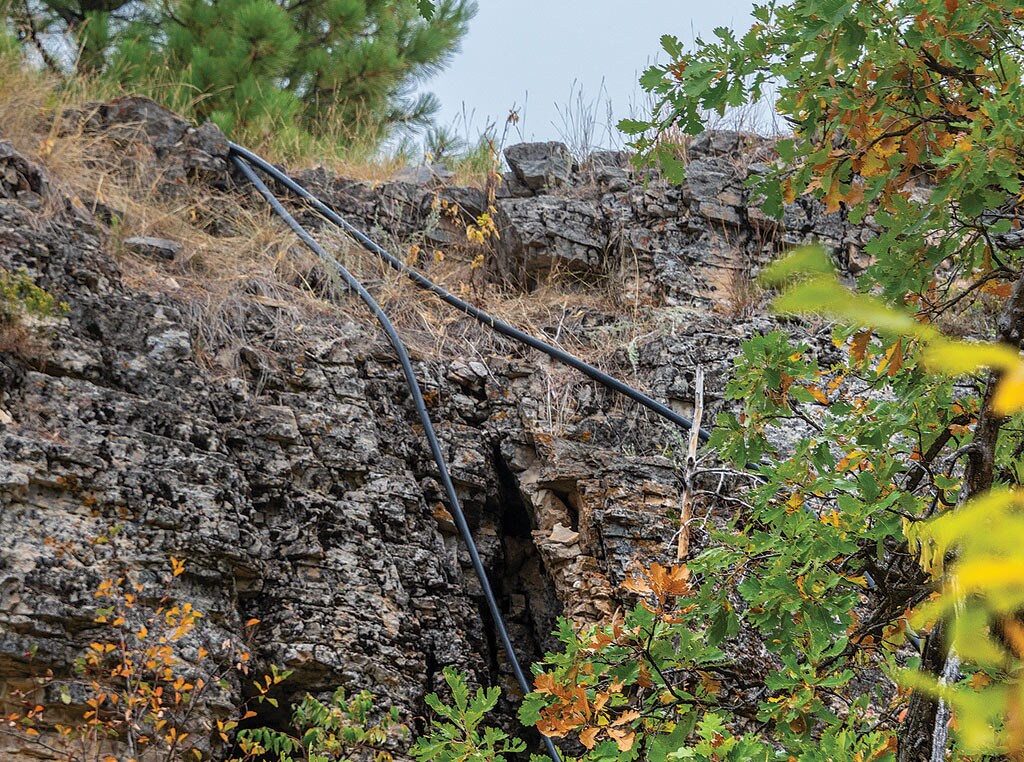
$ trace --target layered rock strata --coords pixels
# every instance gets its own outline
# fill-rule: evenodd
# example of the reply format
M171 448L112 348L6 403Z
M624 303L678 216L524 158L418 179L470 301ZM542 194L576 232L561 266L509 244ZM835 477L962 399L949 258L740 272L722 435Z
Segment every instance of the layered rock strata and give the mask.
M40 674L69 675L77 657L110 632L96 618L105 581L130 579L141 607L150 611L167 594L203 613L181 652L198 662L199 649L251 650L256 666L280 665L294 673L278 690L285 702L306 691L366 688L413 716L447 664L515 691L463 547L447 512L396 360L371 323L341 317L289 332L255 299L238 314L251 338L237 373L219 373L197 359L195 311L179 297L131 288L109 246L118 210L66 196L42 166L0 141L0 268L24 275L69 306L66 313L0 327L0 697L31 696L60 720L84 698L76 693L65 704ZM598 388L529 355L510 357L420 357L416 367L465 509L524 661L554 645L549 635L559 614L581 622L602 620L621 604L618 589L635 561L665 557L677 519L681 479L671 460L657 453L678 446L680 436ZM743 181L771 147L738 134L715 134L690 145L690 177L682 188L635 174L622 154L602 152L578 166L557 143L508 150L511 170L497 199L499 270L526 287L569 274L569 291L605 280L626 297L683 310L667 314L664 332L620 347L616 359L624 376L685 412L692 404L693 367L708 367L711 409L718 407L724 375L743 335L765 326L763 319L736 323L713 313L735 280L783 243L815 235L839 248L859 246L861 232L808 206L791 207L784 224L762 221L747 205ZM192 186L231 189L226 140L211 126L196 128L146 100L127 99L64 115L65 128L104 133L151 172L167 195L187 193ZM386 241L423 240L442 247L464 237L464 224L486 210L487 197L477 189L445 186L436 171L375 187L312 170L301 177L358 225ZM204 698L192 722L230 717L253 691L238 675ZM183 255L179 241L125 241L157 266ZM31 738L0 734L2 758L49 758ZM585 338L617 317L567 315L567 328ZM439 216L440 200L457 212ZM170 558L185 564L175 577Z

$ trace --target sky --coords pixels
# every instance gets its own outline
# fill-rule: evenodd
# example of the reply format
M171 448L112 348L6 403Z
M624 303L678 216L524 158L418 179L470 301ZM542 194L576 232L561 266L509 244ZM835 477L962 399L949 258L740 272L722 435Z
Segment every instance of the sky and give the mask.
M710 38L715 27L726 26L745 32L752 22L749 15L754 0L522 0L477 0L479 8L460 49L447 68L423 85L441 99L442 109L437 124L451 127L464 138L477 136L490 122L497 125L499 138L510 109L518 108L521 122L509 132L508 144L525 140L561 140L571 145L590 136L589 146L620 147L614 124L620 118L643 114L646 97L637 84L638 75L659 55L661 34L670 33L689 45L698 36Z

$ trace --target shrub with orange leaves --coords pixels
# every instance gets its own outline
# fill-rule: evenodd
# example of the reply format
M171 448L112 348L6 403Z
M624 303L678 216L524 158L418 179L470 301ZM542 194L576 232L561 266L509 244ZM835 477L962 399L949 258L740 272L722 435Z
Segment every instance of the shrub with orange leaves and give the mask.
M63 762L111 762L145 760L172 762L206 759L214 747L232 741L239 720L213 717L202 707L226 703L229 684L249 675L251 655L245 642L229 639L213 644L197 628L204 615L191 604L166 595L154 602L147 599L147 589L127 572L102 579L93 595L99 605L92 620L102 634L87 645L74 664L74 677L64 678L49 672L38 680L39 688L60 698L62 722L47 722L47 709L33 700L39 691L8 696L0 733L21 734ZM272 672L254 683L260 700L289 674L272 668ZM164 580L165 589L186 571L184 560L170 558L171 571ZM251 619L245 625L248 634L259 621ZM244 709L243 720L256 715Z

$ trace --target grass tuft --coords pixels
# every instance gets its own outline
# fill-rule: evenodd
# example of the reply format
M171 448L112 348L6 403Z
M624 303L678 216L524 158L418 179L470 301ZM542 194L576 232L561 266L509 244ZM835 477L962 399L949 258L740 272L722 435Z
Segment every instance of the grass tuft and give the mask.
M219 192L206 185L194 184L168 195L160 164L145 145L117 143L110 136L62 129L59 115L68 109L126 94L106 83L80 78L65 82L27 67L14 57L0 55L0 136L45 167L51 180L51 214L64 213L66 199L97 217L127 287L172 298L188 317L197 359L218 373L235 374L251 363L252 352L269 354L311 336L329 336L349 321L369 325L370 318L358 300L333 287L325 269L252 192ZM556 277L526 295L485 277L494 255L488 240L481 244L463 240L439 252L419 252L418 263L432 279L502 319L606 369L622 363L623 349L664 331L655 307L623 294L610 276L606 286L569 289ZM422 291L326 226L317 238L364 282L389 314L416 357L428 358L522 357L538 368L537 380L545 401L540 427L559 434L575 416L577 390L589 383L489 330ZM354 148L343 154L334 148L336 136L297 139L286 132L279 137L253 136L249 146L294 168L319 163L335 174L379 182L395 172L402 159L383 159ZM470 152L459 174L493 188L500 147L515 123L509 119L501 136L493 135ZM155 236L179 242L183 251L172 262L156 261L133 254L123 242L131 236ZM420 240L389 242L398 256L408 254ZM608 318L622 313L627 305L630 318Z

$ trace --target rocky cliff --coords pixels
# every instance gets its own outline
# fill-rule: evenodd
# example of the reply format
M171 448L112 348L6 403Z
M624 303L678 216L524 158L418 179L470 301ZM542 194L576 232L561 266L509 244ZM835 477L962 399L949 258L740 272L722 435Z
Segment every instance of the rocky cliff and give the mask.
M166 595L205 614L182 640L181 658L198 662L201 649L234 655L248 649L259 671L274 663L294 672L276 691L285 702L303 692L367 688L412 718L447 664L516 693L465 554L446 509L396 361L374 325L344 298L309 313L251 288L232 313L243 340L232 363L218 364L196 288L149 289L127 271L173 275L189 255L187 242L120 238L119 211L95 196L72 195L43 163L0 141L0 268L20 272L68 307L46 318L10 315L0 337L0 697L48 706L43 738L82 701L39 676L71 674L76 658L109 636L109 624L96 621L104 584L130 585L139 609L153 610ZM709 133L689 144L689 180L680 187L631 170L624 154L601 151L578 163L558 144L517 145L507 151L509 170L494 202L499 237L486 255L488 274L523 291L559 289L563 306L540 328L570 347L607 347L602 364L685 413L692 405L694 368L706 368L711 411L718 409L725 375L742 337L767 326L748 287L749 274L782 246L814 236L855 260L862 232L806 203L791 205L782 224L769 220L748 202L743 180L772 158L770 143L735 133ZM525 661L547 648L557 615L590 622L610 615L632 562L667 556L678 519L680 476L672 458L681 436L599 388L516 347L467 341L417 353L417 369L472 527ZM101 137L106 163L157 177L157 191L168 198L201 191L229 194L242 206L259 204L229 172L224 138L208 125L197 129L142 99L126 99L64 115L64 131ZM369 184L310 169L299 177L355 223L386 242L419 241L425 251L465 245L465 224L487 209L484 191L450 185L435 171L408 172L391 182ZM235 675L206 695L191 719L195 727L231 716L254 689ZM0 758L56 758L37 738L0 734ZM575 309L572 302L597 288L622 310ZM630 331L639 304L652 331ZM211 737L208 751L221 756L226 747ZM324 281L310 269L304 283Z

